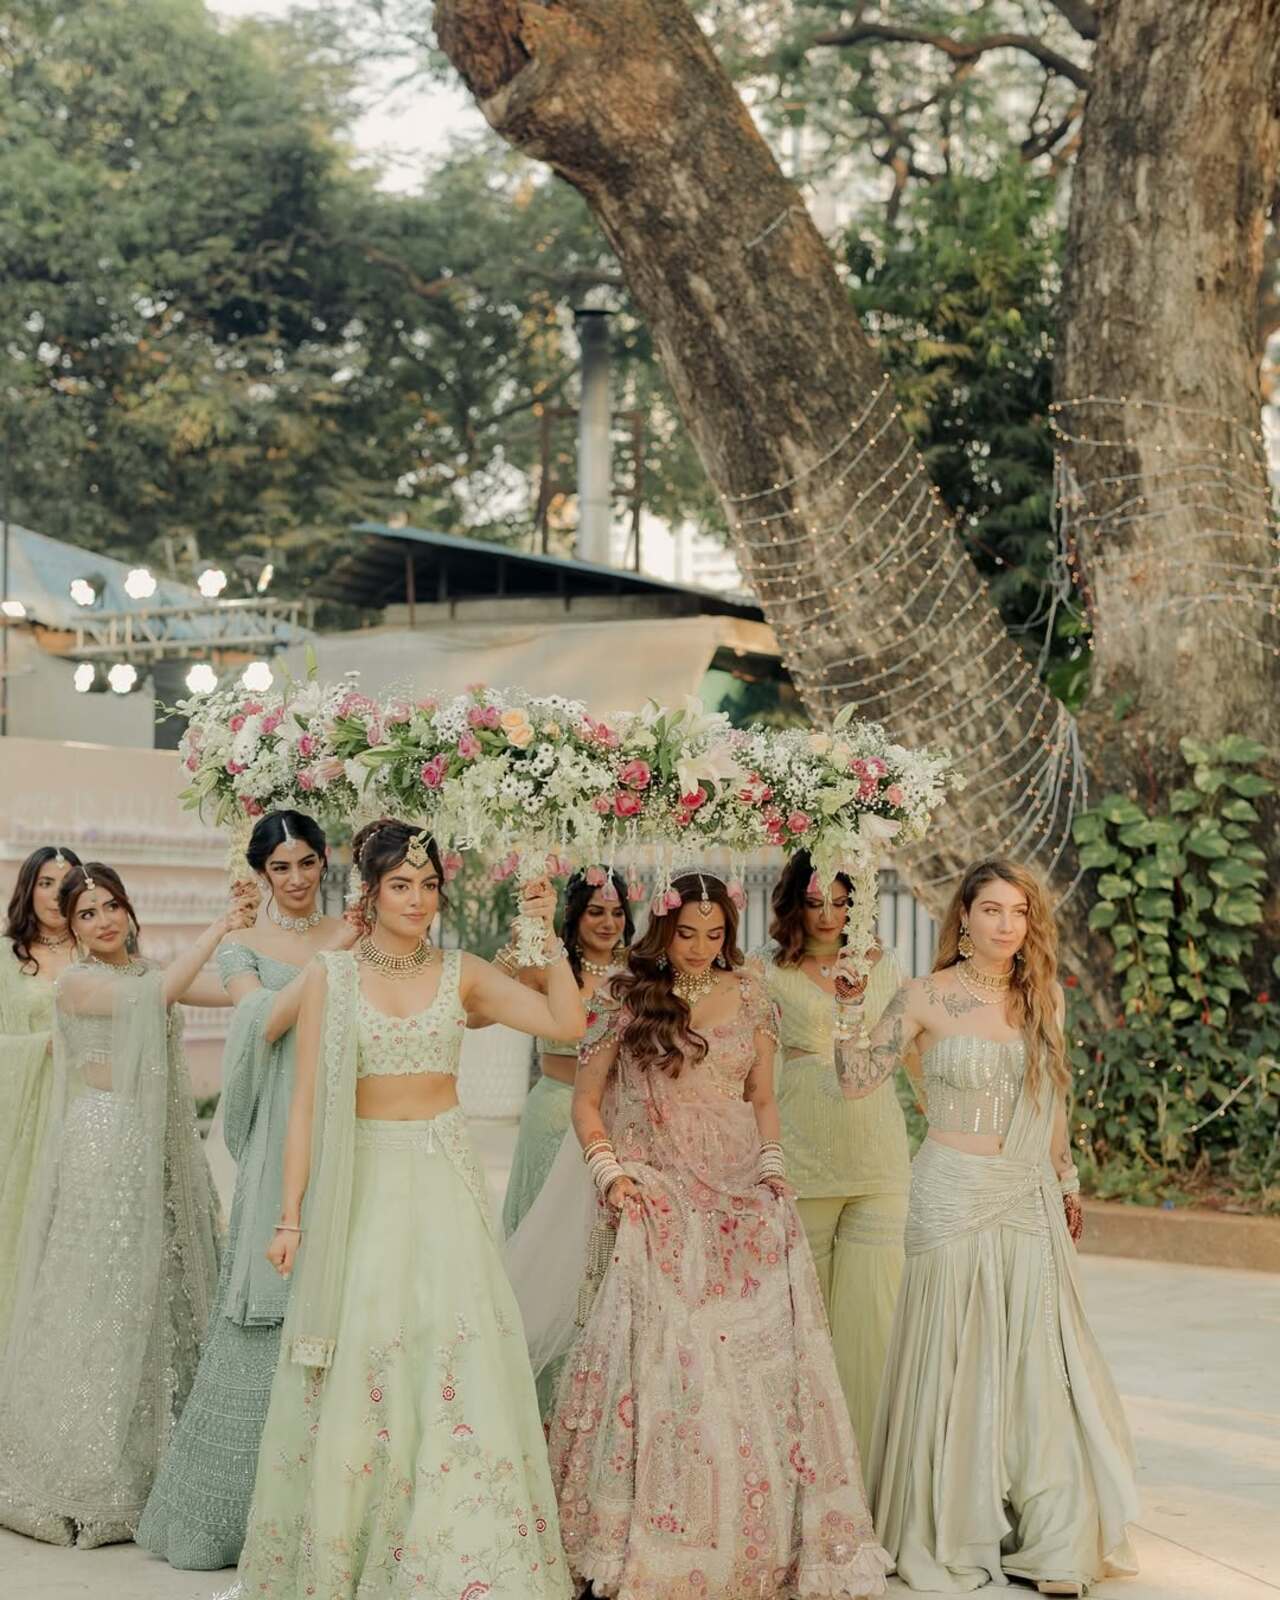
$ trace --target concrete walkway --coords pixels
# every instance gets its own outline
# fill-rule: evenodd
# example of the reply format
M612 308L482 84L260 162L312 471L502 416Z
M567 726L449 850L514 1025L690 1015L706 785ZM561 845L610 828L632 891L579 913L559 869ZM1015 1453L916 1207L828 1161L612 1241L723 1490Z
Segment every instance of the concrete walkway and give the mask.
M1280 1275L1086 1256L1080 1261L1090 1316L1120 1386L1137 1444L1144 1514L1134 1537L1143 1572L1136 1579L1107 1581L1091 1592L1101 1600L1273 1600L1280 1595ZM0 1600L206 1600L231 1584L234 1574L178 1574L130 1545L82 1553L44 1546L0 1532ZM496 1188L500 1184L509 1143L498 1128L475 1130ZM904 1596L912 1592L893 1582L890 1593ZM1014 1586L1009 1599L1034 1592Z

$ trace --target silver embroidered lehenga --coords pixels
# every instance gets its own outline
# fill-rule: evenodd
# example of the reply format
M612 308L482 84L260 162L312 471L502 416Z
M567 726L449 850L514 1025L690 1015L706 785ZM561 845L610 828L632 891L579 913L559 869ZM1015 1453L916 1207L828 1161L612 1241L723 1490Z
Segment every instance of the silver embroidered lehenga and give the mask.
M619 1159L640 1184L641 1205L623 1217L594 1303L565 1366L549 1422L549 1449L567 1555L576 1579L617 1600L777 1600L813 1596L846 1597L882 1594L888 1561L875 1539L811 1257L794 1203L757 1183L760 1136L744 1087L763 1033L777 1042L772 1008L759 977L742 973L739 1008L732 1021L708 1031L709 1052L701 1061L686 1059L678 1076L647 1067L621 1046L601 1110ZM582 1062L620 1034L627 1012L603 1010L579 1052Z
M56 985L52 1099L22 1236L14 1309L0 1372L0 1525L49 1542L87 1547L130 1539L195 1371L217 1275L217 1204L197 1132L177 1010L165 1010L162 972L138 961L121 968L90 962L72 966Z

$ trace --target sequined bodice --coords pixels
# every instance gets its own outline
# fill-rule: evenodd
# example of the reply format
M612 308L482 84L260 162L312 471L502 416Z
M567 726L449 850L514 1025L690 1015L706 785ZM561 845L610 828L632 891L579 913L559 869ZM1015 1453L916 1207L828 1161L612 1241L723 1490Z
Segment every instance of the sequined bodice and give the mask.
M64 1005L61 1009L61 1026L73 1060L79 1062L111 1060L116 1022L111 1012L80 1011ZM67 970L69 975L88 971L120 980L145 976L151 969L151 964L139 958L117 968L101 962L75 964ZM168 1020L170 1029L179 1024L177 1008L170 1006Z
M1004 1136L1007 1131L1021 1090L1024 1071L1024 1046L1021 1040L1001 1042L965 1035L944 1036L924 1052L921 1059L930 1127L933 1131Z
M430 1005L409 1017L395 1017L376 1009L359 991L356 1004L358 1077L435 1073L457 1076L467 1016L459 992L461 953L455 950L445 952L437 992Z

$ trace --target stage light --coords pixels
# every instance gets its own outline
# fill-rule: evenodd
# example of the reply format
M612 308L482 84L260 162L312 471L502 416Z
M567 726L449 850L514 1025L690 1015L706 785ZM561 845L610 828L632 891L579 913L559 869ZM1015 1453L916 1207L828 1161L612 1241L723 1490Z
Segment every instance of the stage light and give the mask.
M140 567L130 570L124 581L124 589L130 598L141 600L149 599L156 592L157 580L148 568Z
M93 689L96 678L96 668L92 663L82 662L75 669L73 677L74 689L79 693L87 693Z
M272 670L267 661L253 661L246 667L241 679L242 686L247 690L254 692L265 692L271 688L274 680Z
M85 578L75 578L69 586L70 597L79 605L86 608L94 605L98 597L99 591L91 581Z
M201 572L197 580L197 586L202 596L211 599L216 598L226 586L228 581L226 572L219 568L209 567Z
M130 663L117 663L111 667L108 673L108 681L111 689L116 693L122 695L128 694L136 685L138 678L137 669Z
M194 694L211 693L217 687L218 677L212 666L207 663L195 663L186 675L185 682L188 690Z
M274 565L270 562L266 562L262 568L257 578L256 589L259 594L265 593L274 578Z
M26 609L24 604L18 600L8 599L0 603L0 610L6 618L19 620L26 617Z

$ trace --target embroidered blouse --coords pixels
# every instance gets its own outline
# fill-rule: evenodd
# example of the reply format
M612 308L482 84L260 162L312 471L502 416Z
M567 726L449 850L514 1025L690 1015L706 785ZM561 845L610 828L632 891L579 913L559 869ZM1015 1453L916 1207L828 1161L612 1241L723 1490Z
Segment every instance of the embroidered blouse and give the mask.
M451 950L443 953L441 975L434 1000L424 1009L408 1017L394 1017L375 1008L357 988L356 1015L358 1077L436 1073L457 1077L467 1016L459 992L462 952Z
M1021 1089L1025 1063L1023 1040L995 1041L967 1035L949 1035L938 1040L922 1054L921 1063L924 1075L930 1128L937 1131L1002 1136L1007 1133Z

